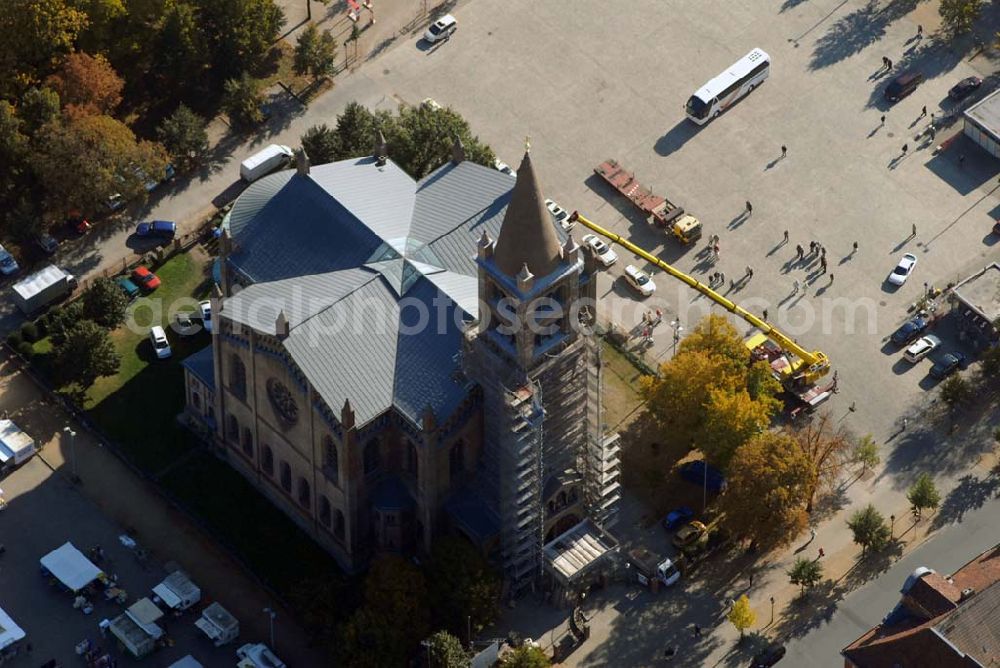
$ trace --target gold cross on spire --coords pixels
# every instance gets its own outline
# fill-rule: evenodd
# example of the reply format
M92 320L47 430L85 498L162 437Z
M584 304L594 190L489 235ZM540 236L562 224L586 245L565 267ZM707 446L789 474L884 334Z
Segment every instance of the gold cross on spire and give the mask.
M526 136L525 139L525 151L526 153L530 152L531 147L530 140L530 136Z

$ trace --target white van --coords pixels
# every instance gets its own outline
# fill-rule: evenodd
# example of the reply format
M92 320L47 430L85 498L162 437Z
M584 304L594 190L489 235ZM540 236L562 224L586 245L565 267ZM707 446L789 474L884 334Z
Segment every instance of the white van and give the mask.
M285 165L293 155L292 149L287 146L272 144L243 161L240 168L240 174L242 179L250 183Z

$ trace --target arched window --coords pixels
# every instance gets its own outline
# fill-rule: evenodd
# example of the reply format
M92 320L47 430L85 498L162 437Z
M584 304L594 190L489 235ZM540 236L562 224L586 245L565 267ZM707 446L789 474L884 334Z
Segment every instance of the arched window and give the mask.
M449 474L452 481L458 480L464 474L464 441L460 440L452 446L449 452Z
M378 439L372 439L366 444L363 455L363 468L365 474L370 474L378 470L380 466L380 460L379 443Z
M261 463L261 467L264 473L269 476L273 476L274 464L274 459L273 452L270 446L264 445L262 449Z
M418 453L416 448L412 441L408 441L407 454L407 469L412 475L415 481L419 481L419 462Z
M229 359L230 359L229 372L229 384L231 392L239 399L245 401L247 392L246 368L241 358L235 353L231 353Z
M239 436L239 423L235 415L229 414L227 421L227 433L226 435L228 439L234 442L238 442Z
M330 502L326 496L321 495L319 498L319 518L322 524L328 528L330 528L332 520L332 510Z
M335 483L338 483L339 473L339 460L336 443L330 435L324 437L323 446L323 464L326 476Z
M311 490L308 482L304 477L300 477L298 483L298 501L301 506L308 508L311 502Z
M291 493L292 489L292 478L290 465L283 460L280 464L280 482L281 486L287 493Z
M254 454L254 448L252 432L249 427L244 427L242 437L242 450L245 455L252 458Z
M343 540L345 536L345 519L342 511L338 509L334 511L334 534L338 539Z

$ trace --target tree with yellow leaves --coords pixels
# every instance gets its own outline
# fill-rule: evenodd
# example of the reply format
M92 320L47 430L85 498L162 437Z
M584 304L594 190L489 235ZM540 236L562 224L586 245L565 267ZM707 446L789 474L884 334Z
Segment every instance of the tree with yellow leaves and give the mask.
M727 618L740 633L740 639L742 640L744 636L745 630L753 626L756 622L756 614L750 606L749 597L745 594L737 599L727 615Z

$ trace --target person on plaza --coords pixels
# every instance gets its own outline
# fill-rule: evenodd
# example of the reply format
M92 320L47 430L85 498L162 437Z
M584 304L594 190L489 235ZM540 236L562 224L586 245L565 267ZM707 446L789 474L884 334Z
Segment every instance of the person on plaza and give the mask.
M883 127L885 123L886 116L884 114L882 115L881 116L881 120L880 127Z
M753 208L751 203L748 199L748 201L746 201L746 213L748 216L752 216L753 210Z
M787 147L783 144L781 147L781 158L785 158L787 154Z
M797 244L796 249L797 256L796 254L797 259L802 259L804 256L804 250L801 244Z
M832 272L829 276L829 284L831 284L832 285L834 281L834 275Z
M917 118L923 118L927 116L927 108L925 104L922 108L921 115Z
M913 225L912 223L911 236L911 237L915 237L917 233L915 222Z
M859 245L857 241L854 241L853 244L852 254L856 253L858 250Z
M798 279L795 279L793 283L793 294L797 294L799 292L800 288L800 283Z
M917 37L918 39L922 39L923 35L923 29L922 25L918 24L917 29Z
M768 309L764 308L762 312L762 319L766 321L768 317Z
M821 546L818 551L819 558L821 558L825 557L825 552L823 548Z
M904 144L902 147L902 154L905 155L907 154L908 150L908 144Z
M783 239L784 243L788 243L789 241L789 231L785 230L783 235Z
M725 284L725 276L724 272L720 272L719 275L719 280L720 284Z

